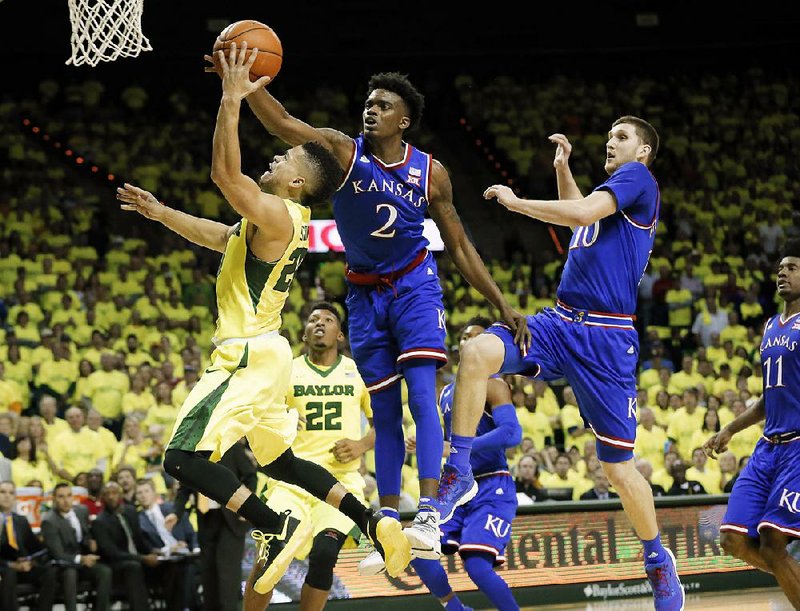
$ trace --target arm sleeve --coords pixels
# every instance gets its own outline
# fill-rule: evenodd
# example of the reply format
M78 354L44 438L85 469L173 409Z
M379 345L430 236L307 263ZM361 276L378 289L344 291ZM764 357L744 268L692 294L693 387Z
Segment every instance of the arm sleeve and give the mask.
M516 411L513 405L509 404L503 404L493 408L492 415L496 428L488 433L476 437L473 443L473 450L478 451L494 449L503 449L515 446L521 443L522 434L522 430L516 416Z

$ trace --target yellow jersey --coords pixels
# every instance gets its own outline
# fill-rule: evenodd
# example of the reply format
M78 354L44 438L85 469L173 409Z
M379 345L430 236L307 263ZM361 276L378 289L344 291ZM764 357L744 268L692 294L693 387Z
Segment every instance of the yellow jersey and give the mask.
M216 291L218 311L216 330L213 340L216 344L227 339L252 337L279 329L281 325L281 313L297 269L308 251L310 209L285 198L285 203L293 224L293 235L282 256L274 262L264 262L254 255L247 244L248 220L243 218L228 239L217 276Z
M306 422L301 424L292 448L294 455L321 465L334 474L358 470L360 459L343 464L337 461L330 450L338 440L346 438L356 440L363 438L361 413L367 418L372 418L370 396L353 360L341 354L331 367L326 369L311 362L304 354L293 361L292 376L286 402L290 409L296 409Z

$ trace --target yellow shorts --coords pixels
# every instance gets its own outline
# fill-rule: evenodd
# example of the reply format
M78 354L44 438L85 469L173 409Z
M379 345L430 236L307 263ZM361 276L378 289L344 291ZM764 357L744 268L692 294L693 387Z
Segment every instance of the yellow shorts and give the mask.
M353 521L328 504L318 499L299 487L275 480L270 479L267 490L263 495L271 509L280 512L290 509L293 516L303 520L310 520L313 525L313 536L328 529L334 529L348 536L344 548L356 547L361 534L358 528ZM366 502L363 495L364 479L358 471L353 471L345 474L333 473L347 490L366 506ZM303 560L310 551L313 542L310 538L306 545L298 551L296 557Z
M297 410L288 410L285 401L291 374L293 354L287 340L277 332L246 341L230 343L217 347L211 356L211 363L185 400L181 407L167 448L191 451L211 451L211 461L217 461L232 446L245 436L259 464L264 465L273 461L291 446L296 435L298 418Z

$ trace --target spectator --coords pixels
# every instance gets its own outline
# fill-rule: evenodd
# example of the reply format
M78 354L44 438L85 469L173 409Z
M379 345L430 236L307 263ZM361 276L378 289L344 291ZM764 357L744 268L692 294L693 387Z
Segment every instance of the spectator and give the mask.
M135 509L122 501L122 488L115 482L108 482L103 488L101 495L103 509L92 524L92 531L97 542L98 555L101 561L110 565L116 577L124 581L127 598L132 611L147 611L151 608L148 599L149 588L145 578L144 567L155 568L160 564L157 555L152 549L148 549L141 533Z
M728 493L732 488L732 483L738 474L736 456L729 450L719 455L718 459L720 474L720 484L722 491ZM729 482L731 485L730 489L728 486Z
M720 333L724 328L728 326L728 316L727 312L718 308L716 298L706 298L705 302L706 306L706 311L700 311L695 318L691 331L695 336L696 341L698 345L707 346L711 343L711 333Z
M517 463L517 475L515 480L517 496L520 501L520 505L528 504L545 500L548 497L539 480L539 466L536 460L532 457L524 454Z
M700 494L707 494L700 482L687 480L687 472L688 466L681 459L676 459L672 464L670 470L670 474L673 479L673 483L666 494L669 496L693 495Z
M117 439L112 431L103 426L103 419L101 414L93 408L90 408L87 413L86 418L87 429L97 434L98 453L100 457L98 460L98 467L105 471L110 469L114 452L117 444Z
M574 500L578 500L579 496L575 496L575 490L582 482L583 478L570 469L572 465L568 456L561 452L557 457L554 463L554 471L551 473L544 473L540 476L540 480L544 487L548 489L558 489L567 488L573 491Z
M47 432L47 438L52 441L61 433L69 430L69 426L66 421L61 418L57 417L58 409L58 405L55 397L45 394L39 398L38 405L38 415L41 417L43 426Z
M725 485L723 489L723 492L727 493L731 492L736 481L738 477L743 470L749 460L749 456L743 456L739 459L736 472L733 476Z
M652 482L653 468L650 462L643 458L636 459L636 468L649 484L654 497L664 496L665 492L664 488L660 485Z
M110 607L112 572L109 566L100 562L96 554L97 546L91 534L88 509L82 505L73 505L73 498L70 485L60 482L53 491L53 509L44 514L42 521L42 536L50 557L61 566L65 611L76 611L79 580L92 582L96 594L93 609L100 611L107 611Z
M663 463L663 457L669 443L669 440L664 429L656 425L656 420L654 412L649 408L639 406L639 424L637 428L634 450L636 455L649 461L650 464L654 464L660 467Z
M166 525L165 516L175 513L172 503L158 504L156 490L151 479L139 479L136 488L136 499L140 508L138 515L140 529L147 547L157 551L160 557L187 556L196 546L196 539L194 531L185 515L179 524L170 524L171 528ZM193 594L189 588L193 585L194 566L191 562L181 561L165 563L160 566L156 577L167 600L167 608L176 611L188 608L193 605Z
M101 450L98 439L97 434L84 426L84 413L82 409L72 406L65 413L69 429L57 435L51 442L49 446L49 451L55 465L54 474L63 481L72 482L77 474L82 471L87 472L98 466L98 462L101 458Z
M118 470L121 465L131 466L135 472L134 480L145 475L148 465L160 455L162 449L153 443L152 439L145 436L141 421L136 416L130 416L125 418L122 431L122 436L116 447L112 461L112 470ZM130 496L126 487L126 499Z
M601 467L590 474L594 485L591 489L580 495L580 500L606 500L615 498L619 498L617 494L609 491L609 482L607 477Z
M16 487L24 486L32 480L38 480L42 482L43 490L51 490L53 483L53 473L49 464L47 455L41 456L30 437L26 436L18 436L14 443L16 450L15 454L16 458L11 462L11 471L14 483Z
M721 494L720 479L720 474L718 470L713 470L709 469L707 464L708 458L701 446L693 449L692 454L692 466L686 472L686 480L700 482L707 494ZM707 438L711 434L706 434Z
M51 611L54 603L57 573L55 567L44 563L46 551L33 532L27 518L12 511L16 501L16 490L12 481L0 482L0 608L4 611L16 611L18 607L16 591L18 583L29 583L35 586L37 594L37 609L41 611Z
M92 520L102 511L103 505L100 498L100 494L104 484L104 470L97 468L90 470L87 476L87 497L81 500L82 504L87 507L89 515Z
M137 474L133 467L129 465L123 464L117 468L114 477L115 481L121 488L121 494L122 502L135 508L136 503L136 486Z
M14 458L14 446L13 442L14 432L14 416L10 413L0 413L0 454L7 458Z

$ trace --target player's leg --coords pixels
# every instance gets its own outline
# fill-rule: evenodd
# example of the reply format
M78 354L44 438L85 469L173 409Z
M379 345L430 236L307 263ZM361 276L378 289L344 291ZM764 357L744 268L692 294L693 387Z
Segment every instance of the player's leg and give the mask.
M725 552L734 557L742 560L754 567L766 572L772 571L761 554L758 525L765 513L774 478L774 465L770 454L763 451L767 442L759 442L745 467L737 478L730 496L725 514L720 527L720 543Z
M493 603L493 607L501 611L518 611L519 607L508 584L494 571L495 554L488 552L469 551L461 553L465 568L470 578L484 595Z
M366 535L381 549L386 561L386 569L392 577L400 574L410 562L411 556L410 545L400 526L398 521L372 511L342 485L333 475L318 464L296 457L289 447L277 458L260 469L270 477L301 487L338 510L353 521L360 530ZM259 443L263 442L262 435L259 435Z
M800 609L800 564L787 552L787 545L795 538L800 535L799 531L796 536L791 537L771 527L767 527L760 530L760 555L778 582L780 586L795 609Z
M324 608L327 601L329 592L333 583L333 574L337 561L339 553L346 540L347 536L335 529L325 529L314 537L312 547L308 559L309 567L301 593L300 611L319 611Z
M771 492L767 500L764 513L758 525L758 532L760 536L760 554L780 585L789 600L796 609L800 609L800 565L788 554L786 547L790 540L800 538L800 516L798 494L800 487L800 442L796 441L784 444L773 445L762 439L753 454L760 454L759 459L770 460L774 466L774 475L770 483Z
M389 386L371 393L371 405L373 412L373 426L375 430L375 460L376 478L381 512L399 519L398 511L401 486L401 472L405 455L404 434L402 422L402 405L400 380L398 376L397 381Z
M450 586L447 574L439 560L428 560L419 558L412 561L412 565L417 574L428 589L439 601L447 611L459 611L470 610L469 606L466 608Z
M590 327L574 323L563 323L564 341L570 353L565 359L564 365L566 376L574 391L583 416L588 421L596 436L597 456L609 481L619 496L624 510L644 548L645 568L653 589L656 610L679 609L683 607L684 593L678 577L674 557L661 543L651 487L635 467L633 452L636 430L636 373L638 340L634 331Z

